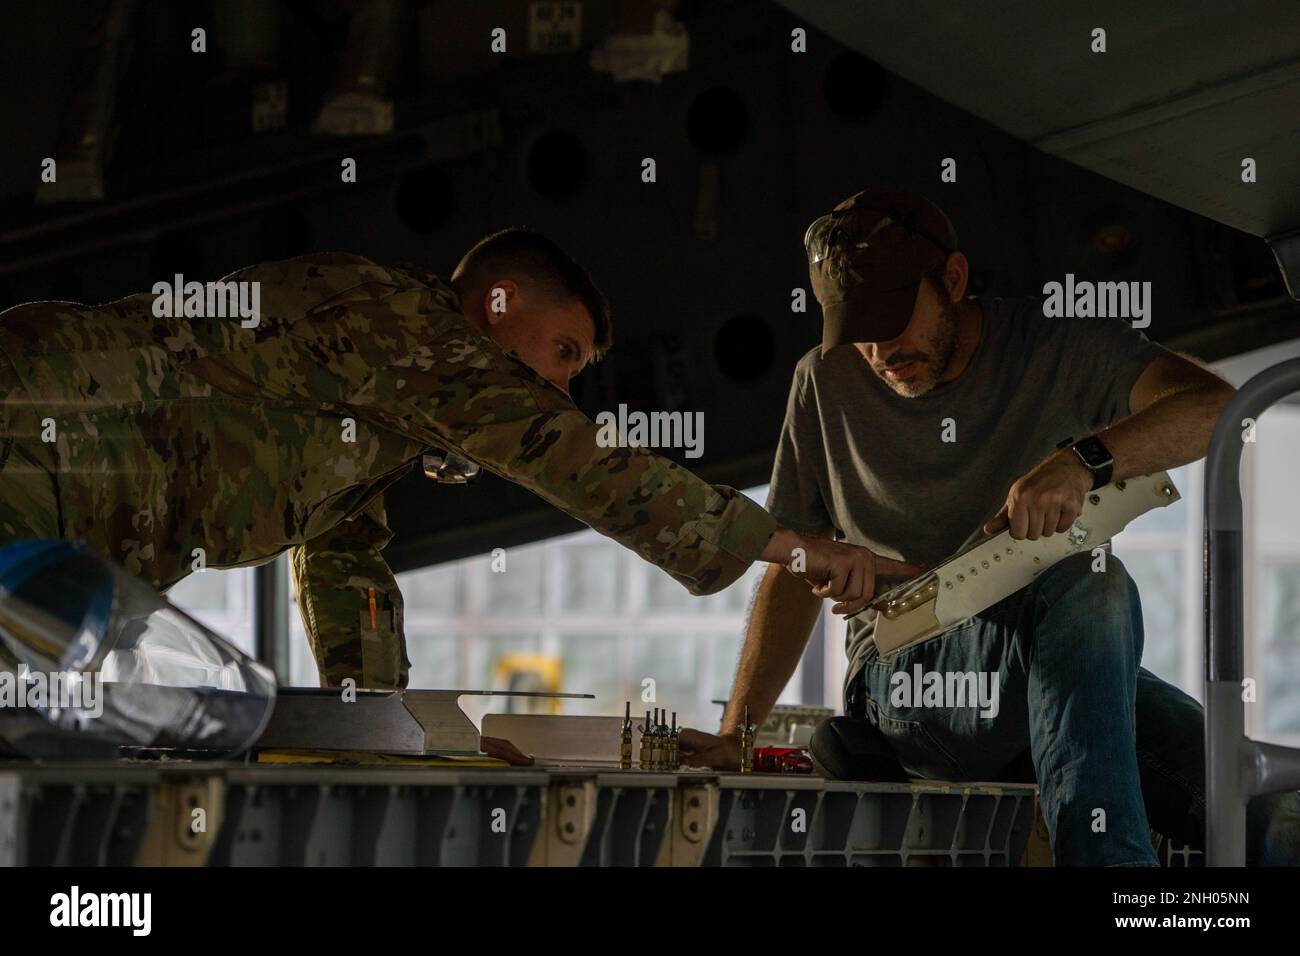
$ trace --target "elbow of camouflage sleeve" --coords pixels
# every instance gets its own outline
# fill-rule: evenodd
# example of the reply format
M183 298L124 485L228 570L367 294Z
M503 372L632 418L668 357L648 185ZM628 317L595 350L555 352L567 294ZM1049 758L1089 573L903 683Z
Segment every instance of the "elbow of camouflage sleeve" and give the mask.
M689 577L669 572L674 578L686 588L691 595L701 597L718 593L735 583L749 569L751 562L742 562L726 556L720 556L720 560L700 574Z
M778 526L776 519L765 509L739 491L725 486L715 486L716 490L728 497L717 545L722 551L738 559L746 568L760 557Z
M738 580L760 556L777 527L776 521L767 511L739 492L724 486L715 486L725 504L712 529L716 535L703 530L700 537L712 547L713 555L692 575L672 574L693 596L704 596L720 592Z

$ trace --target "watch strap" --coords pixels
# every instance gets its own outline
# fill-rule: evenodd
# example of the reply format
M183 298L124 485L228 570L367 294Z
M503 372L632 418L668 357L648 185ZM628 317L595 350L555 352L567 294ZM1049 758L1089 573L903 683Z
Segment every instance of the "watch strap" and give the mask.
M1114 464L1113 456L1101 441L1094 436L1090 436L1077 442L1071 446L1076 456L1093 475L1092 491L1110 483ZM1107 459L1100 465L1092 465L1077 447L1085 441L1093 443L1104 451Z

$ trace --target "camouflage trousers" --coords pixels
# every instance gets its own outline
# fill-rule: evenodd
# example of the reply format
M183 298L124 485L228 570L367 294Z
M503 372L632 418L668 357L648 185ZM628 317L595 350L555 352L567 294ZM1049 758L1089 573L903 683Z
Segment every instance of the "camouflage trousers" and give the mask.
M372 619L365 596L370 580L353 580L345 576L322 581L321 563L328 557L317 556L315 574L308 567L306 549L299 547L290 550L290 571L307 640L317 664L321 687L342 687L344 680L352 680L357 688L384 690L407 688L410 665L404 641L404 601L397 587L375 587L375 612Z
M292 572L300 604L324 620L360 618L359 628L307 627L308 643L316 661L322 687L341 687L345 679L352 679L358 688L395 689L406 687L410 665L401 633L402 604L399 592L377 594L377 612L372 626L366 608L359 607L357 589L318 589L310 602L303 595L301 549L293 549ZM51 452L32 442L17 443L12 435L0 433L0 547L27 538L63 539L57 461ZM112 541L95 540L96 531L80 536L91 548L110 559L117 552ZM16 671L20 663L0 639L0 670Z

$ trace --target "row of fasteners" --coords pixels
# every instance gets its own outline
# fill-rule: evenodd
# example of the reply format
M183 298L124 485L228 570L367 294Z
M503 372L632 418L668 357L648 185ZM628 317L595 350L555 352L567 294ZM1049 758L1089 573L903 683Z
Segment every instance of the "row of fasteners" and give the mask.
M639 769L676 771L680 766L679 743L680 729L677 725L677 714L673 711L670 726L664 722L668 711L655 708L652 712L647 710L644 724L640 728L640 752ZM750 721L749 708L746 704L741 732L740 769L742 773L752 773L756 728ZM620 769L632 769L633 726L628 701L625 706L625 716L620 735Z
M671 726L664 722L668 712L655 707L653 713L647 710L644 724L640 728L640 770L676 770L679 766L679 741L680 729L677 725L677 714L673 711ZM620 769L632 769L632 758L633 725L630 714L630 702L627 702L620 740Z

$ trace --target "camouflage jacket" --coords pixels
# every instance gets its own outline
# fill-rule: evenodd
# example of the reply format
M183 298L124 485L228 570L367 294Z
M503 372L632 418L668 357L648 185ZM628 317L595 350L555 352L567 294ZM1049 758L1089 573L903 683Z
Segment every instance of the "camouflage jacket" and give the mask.
M319 254L249 267L221 280L260 283L260 312L256 326L245 329L237 316L156 318L153 292L94 307L62 302L35 302L0 313L0 393L4 444L0 457L0 541L35 534L83 539L158 588L166 588L194 569L200 551L208 567L255 566L289 548L303 621L327 686L352 676L363 687L404 686L406 677L401 596L381 551L390 538L381 495L432 447L451 449L529 490L665 570L696 595L730 585L756 559L776 526L766 512L733 489L705 483L680 466L643 449L599 447L596 426L565 395L477 330L461 315L455 293L435 277L412 267L384 268L355 255ZM373 622L368 589L377 592Z

